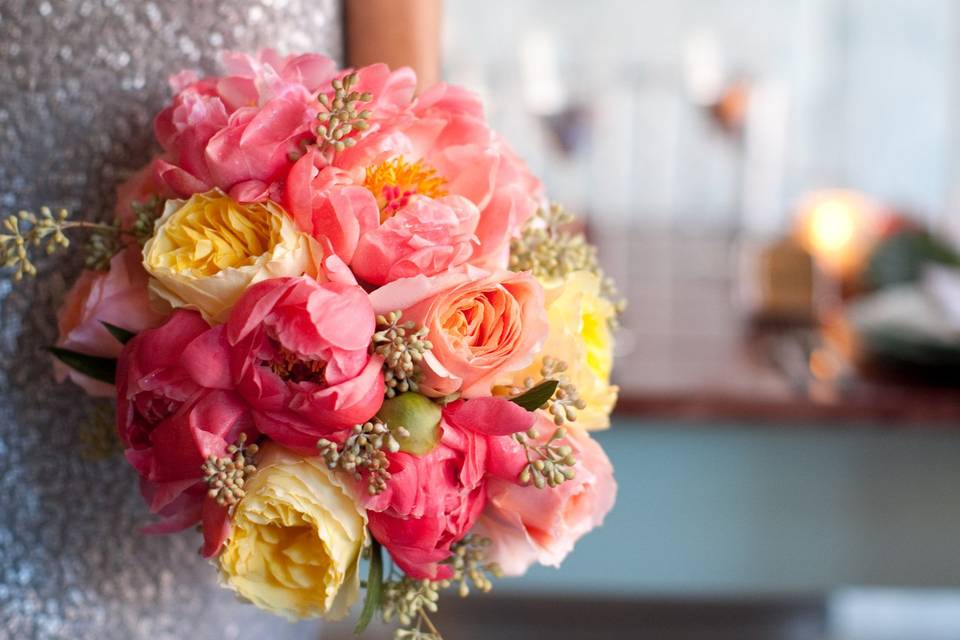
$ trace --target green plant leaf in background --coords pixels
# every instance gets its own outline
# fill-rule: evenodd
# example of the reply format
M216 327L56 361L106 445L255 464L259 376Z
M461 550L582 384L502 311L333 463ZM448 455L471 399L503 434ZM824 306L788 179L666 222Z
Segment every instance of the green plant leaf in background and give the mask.
M101 323L111 334L117 341L124 345L137 335L135 333L106 322L101 321Z
M366 629L375 613L381 608L383 584L383 562L381 546L374 538L372 542L368 576L366 584L366 594L363 607L354 630L355 634L359 635Z
M929 264L960 266L960 254L943 240L927 231L911 229L899 232L880 242L868 260L864 274L865 284L871 289L879 289L916 282Z
M558 380L548 379L510 400L529 411L535 411L544 405L554 394L558 385Z
M116 359L106 358L81 353L58 347L48 347L49 352L59 360L71 368L96 380L110 384L115 384Z

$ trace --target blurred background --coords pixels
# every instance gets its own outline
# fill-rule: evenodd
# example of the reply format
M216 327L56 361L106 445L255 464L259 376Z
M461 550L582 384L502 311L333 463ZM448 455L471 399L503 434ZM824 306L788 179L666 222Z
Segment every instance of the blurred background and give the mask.
M446 609L457 638L711 638L960 639L960 255L960 4L947 0L593 0L446 0L445 77L480 92L495 125L543 178L552 197L583 216L606 268L630 303L620 329L616 375L622 398L612 429L598 437L614 461L620 486L619 502L604 527L586 537L561 570L539 569L523 579L500 581L493 595Z

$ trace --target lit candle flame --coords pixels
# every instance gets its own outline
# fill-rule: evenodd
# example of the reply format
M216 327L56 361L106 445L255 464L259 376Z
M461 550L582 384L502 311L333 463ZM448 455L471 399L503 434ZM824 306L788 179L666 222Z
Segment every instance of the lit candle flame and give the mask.
M799 238L804 247L812 254L820 267L830 275L841 276L848 274L864 258L873 236L874 219L877 208L875 203L860 193L842 190L830 190L813 193L806 198L800 208L799 227Z

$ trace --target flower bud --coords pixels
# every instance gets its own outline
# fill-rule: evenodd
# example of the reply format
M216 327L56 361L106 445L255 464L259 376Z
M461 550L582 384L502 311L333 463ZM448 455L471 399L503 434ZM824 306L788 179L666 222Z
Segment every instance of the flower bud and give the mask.
M408 392L389 399L385 400L377 416L389 426L398 443L401 451L419 456L426 455L435 448L441 437L440 423L441 417L441 410L434 402L419 393ZM399 431L402 426L406 433Z

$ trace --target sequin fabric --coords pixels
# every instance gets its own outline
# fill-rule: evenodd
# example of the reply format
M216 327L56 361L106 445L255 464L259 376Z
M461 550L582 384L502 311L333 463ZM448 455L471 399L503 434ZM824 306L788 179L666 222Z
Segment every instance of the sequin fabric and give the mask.
M316 624L289 624L242 603L217 585L216 570L198 556L199 535L192 531L172 536L142 536L136 530L151 520L139 495L135 475L120 455L100 460L87 459L89 414L96 404L75 387L55 384L44 348L56 339L55 310L80 267L79 255L62 260L39 260L40 277L13 286L5 276L0 281L0 639L96 639L318 638ZM153 152L152 117L169 97L166 77L182 68L216 71L218 51L227 48L252 52L267 45L284 52L323 51L340 58L340 7L336 0L0 0L0 214L47 204L66 207L89 219L108 219L117 183L145 163Z

